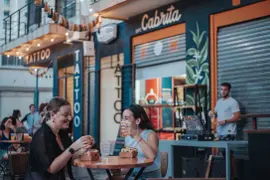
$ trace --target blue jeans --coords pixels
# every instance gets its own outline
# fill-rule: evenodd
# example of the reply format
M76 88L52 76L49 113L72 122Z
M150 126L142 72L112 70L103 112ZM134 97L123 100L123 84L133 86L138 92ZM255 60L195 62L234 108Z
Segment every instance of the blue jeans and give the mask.
M143 173L139 178L139 180L146 180L148 178L162 178L161 171L159 168L158 170L157 170L150 172L143 172ZM137 172L133 172L130 178L129 179L129 180L133 180L134 178L137 174Z

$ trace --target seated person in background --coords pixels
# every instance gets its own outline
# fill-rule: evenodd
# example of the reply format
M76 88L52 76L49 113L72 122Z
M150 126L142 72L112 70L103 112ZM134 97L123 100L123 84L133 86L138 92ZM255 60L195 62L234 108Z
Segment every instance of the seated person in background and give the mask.
M35 108L34 104L29 105L30 113L29 113L21 120L22 124L23 122L24 124L27 129L29 134L32 135L40 128L40 126L39 122L40 118L39 113L35 111Z
M139 179L143 180L149 178L161 178L160 161L160 153L158 148L159 144L159 139L157 134L153 131L153 127L143 107L139 105L132 104L123 112L121 124L121 131L125 137L125 146L130 147L136 148L138 151L138 157L143 158L150 158L154 160L153 164L145 168L145 169L142 175ZM140 168L135 168L132 176L136 176L136 175ZM130 124L129 130L125 125L128 121ZM120 173L116 171L112 171L113 175L114 174ZM124 171L126 170L121 170Z
M12 118L8 117L7 117L3 119L0 128L0 140L11 140L11 133L15 132L14 131L14 126L12 124ZM9 150L9 153L12 153L21 152L22 150L23 149L18 146L12 146L12 144L10 143L0 143L0 159L5 158L3 159L7 159L8 158L7 151L8 148L12 148L12 150Z
M78 157L83 154L92 147L94 143L94 139L90 136L83 136L73 143L68 134L69 123L72 123L72 113L70 104L65 100L56 96L55 98L51 99L47 106L47 112L45 112L46 120L34 135L32 141L30 149L29 166L29 171L26 177L26 180L64 180L67 178L74 179L72 175L71 168L71 160Z
M13 109L12 117L16 119L16 123L15 126L14 124L15 128L23 126L23 123L20 121L21 113L19 109L15 109L14 111Z

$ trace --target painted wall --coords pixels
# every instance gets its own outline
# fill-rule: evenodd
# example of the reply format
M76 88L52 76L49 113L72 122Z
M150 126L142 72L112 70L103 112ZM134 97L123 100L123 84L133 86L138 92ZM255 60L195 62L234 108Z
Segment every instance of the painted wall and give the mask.
M20 118L23 118L28 112L29 114L29 105L34 103L34 91L22 91L18 92L6 91L1 91L0 94L0 119L1 121L4 117L11 116L14 109L18 109L21 111L22 117ZM40 103L44 102L48 102L52 97L52 92L51 90L49 91L40 91L39 94L39 101Z
M121 68L119 67L123 65L123 54L120 54L118 59L117 55L106 57L101 59L101 63L100 80L100 140L102 141L115 140L118 134L119 128L119 124L121 120L121 107L122 95L121 91L122 81L121 82L122 77ZM109 61L113 61L112 63Z
M22 114L23 115L29 112L28 106L34 103L34 94L36 83L35 75L34 77L29 73L27 68L20 68L22 67L15 68L1 67L0 70L0 119L6 116L11 115L13 109L20 109ZM39 102L47 102L52 96L52 87L53 81L52 68L46 75L47 78L43 77L44 78L39 78Z
M35 76L34 76L29 73L27 68L20 68L22 67L15 68L11 68L1 67L0 70L0 87L17 88L34 88L35 86L36 81L35 80ZM39 78L39 87L42 88L52 88L53 83L52 76L53 78L53 71L51 68L46 75L51 77L52 78L47 78L43 77L44 78Z

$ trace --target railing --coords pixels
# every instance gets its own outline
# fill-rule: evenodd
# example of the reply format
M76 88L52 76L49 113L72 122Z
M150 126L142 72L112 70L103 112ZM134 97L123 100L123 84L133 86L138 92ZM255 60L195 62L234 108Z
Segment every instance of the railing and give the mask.
M270 114L243 114L245 115L240 115L241 118L251 118L252 120L252 130L256 130L258 129L257 126L257 119L260 118L270 118Z
M32 1L21 8L4 19L4 38L5 44L6 44L29 33L34 31L39 28L48 24L49 23L55 23L48 16L48 14L43 11L42 7L34 5L34 1ZM76 1L74 0L74 1L68 4L65 7L57 8L60 9L58 13L68 18L74 17L76 14ZM58 9L54 6L50 5L50 8L55 9L53 10Z

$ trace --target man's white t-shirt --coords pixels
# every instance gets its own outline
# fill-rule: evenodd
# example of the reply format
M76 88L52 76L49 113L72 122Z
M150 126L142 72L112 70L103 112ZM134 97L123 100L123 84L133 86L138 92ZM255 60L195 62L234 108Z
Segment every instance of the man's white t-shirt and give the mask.
M235 113L240 111L238 102L233 98L231 97L227 97L229 98L223 99L223 98L218 100L216 105L215 110L217 113L217 120L220 121L227 120L233 117ZM235 135L236 135L237 131L236 130L236 123L226 123L226 124L218 126L217 129L217 133L219 136L230 135L228 134Z

